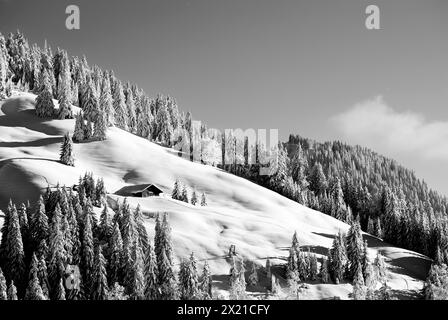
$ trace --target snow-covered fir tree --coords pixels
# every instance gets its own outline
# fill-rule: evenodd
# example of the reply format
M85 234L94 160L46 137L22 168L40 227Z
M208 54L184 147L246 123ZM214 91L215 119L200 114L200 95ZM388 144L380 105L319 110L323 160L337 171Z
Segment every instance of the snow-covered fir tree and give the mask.
M43 118L48 117L52 117L54 113L55 107L53 101L52 91L48 73L47 71L43 71L43 82L39 93L36 98L36 102L35 107L37 116Z
M197 197L196 190L193 190L191 198L191 203L192 205L196 205L196 204L198 201Z
M117 80L114 85L113 90L113 105L115 113L115 120L114 122L115 126L124 130L127 130L127 109L125 101L125 97L121 83Z
M84 141L85 137L84 120L83 116L81 112L79 112L75 117L75 126L73 136L73 141L77 142L81 142Z
M69 133L67 132L64 136L62 146L61 144L60 161L61 163L70 166L74 166L73 146L73 142L71 137Z
M7 285L5 277L1 268L0 269L0 300L6 300L8 299L7 294Z
M115 111L113 106L113 102L110 84L110 82L108 78L104 76L102 82L101 89L101 93L99 101L99 107L100 111L104 113L106 121L106 125L107 127L113 125L115 122Z
M58 92L59 105L58 114L58 119L69 119L73 118L73 113L71 105L71 98L70 85L71 77L67 55L66 53L62 56L61 65L61 70L58 77L58 85L57 83L58 88L57 92Z
M203 300L207 300L212 299L212 276L211 274L209 265L207 259L204 264L204 265L201 278L199 287L201 292L201 297Z
M93 275L93 282L91 285L91 298L95 300L107 300L108 294L108 288L106 268L106 261L102 253L101 245L97 245L95 252L94 264Z
M149 242L146 250L145 263L144 273L145 279L145 288L144 295L145 299L150 300L154 300L158 298L158 276L157 261L153 246Z
M202 192L201 199L201 206L205 206L209 205L207 203L206 196L204 192Z

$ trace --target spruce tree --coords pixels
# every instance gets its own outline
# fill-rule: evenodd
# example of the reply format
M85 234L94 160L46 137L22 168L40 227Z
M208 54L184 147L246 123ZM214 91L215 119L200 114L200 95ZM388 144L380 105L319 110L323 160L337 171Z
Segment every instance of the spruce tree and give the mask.
M175 179L177 180L175 181L173 191L171 195L172 199L179 200L181 199L181 195L180 184L179 180Z
M84 141L85 140L84 127L84 119L80 111L75 117L75 126L73 136L73 141L80 142Z
M127 124L129 132L134 133L135 133L136 129L136 124L135 103L132 91L129 87L126 93L126 98L127 118Z
M8 281L13 281L17 286L19 291L19 295L23 294L25 283L26 285L25 274L26 270L24 249L19 219L17 210L14 204L10 201L6 214L8 223L5 245L6 251L6 262L5 275Z
M171 236L171 229L169 225L166 212L161 223L159 219L157 219L156 224L155 247L155 251L157 259L158 271L158 281L160 288L160 298L163 300L173 299L176 295L175 288L175 277L173 269L173 264Z
M107 300L108 293L108 289L106 267L106 261L102 253L101 245L97 245L95 252L94 265L93 273L92 278L93 282L91 285L91 299L96 300Z
M104 77L102 81L101 89L101 93L99 101L99 105L100 105L99 109L104 113L106 121L106 126L110 126L114 124L115 116L114 117L115 111L113 107L113 102L111 93L110 82L108 78Z
M146 250L145 265L144 271L145 281L145 287L144 296L146 300L156 300L158 297L158 284L157 280L158 278L157 261L153 247L149 242Z
M192 196L191 199L191 203L192 205L196 205L196 204L198 201L197 197L196 190L193 190Z
M119 128L124 129L122 130L127 130L127 110L125 102L125 97L123 92L123 88L120 82L116 81L114 86L113 95L113 105L115 113L115 125Z
M52 299L57 299L56 293L58 292L58 288L60 280L63 276L65 271L66 255L64 244L64 236L62 232L61 226L61 222L62 216L60 207L58 203L53 214L50 237L49 242L49 262L48 267L49 271L50 293Z
M310 270L309 277L311 281L315 281L316 280L318 275L318 271L317 258L315 254L312 254L310 257Z
M322 258L322 261L319 273L322 283L329 283L330 281L330 276L329 272L328 259L326 258Z
M340 233L334 239L332 247L330 251L330 271L333 279L336 284L339 284L343 279L346 265L344 253L343 235Z
M7 294L7 285L6 280L3 273L2 269L0 267L0 300L6 300L8 299Z
M90 76L87 76L87 80L85 84L84 95L82 99L83 102L82 107L84 114L87 123L93 123L97 120L99 105L98 98L96 90Z
M106 111L101 104L98 107L97 114L94 122L93 137L98 140L105 140L106 138L106 132L108 127L107 122L107 116Z
M139 204L134 212L134 217L136 224L136 228L138 240L138 244L143 251L145 252L149 242L149 238L144 224L144 220L142 211L140 206Z
M297 278L298 266L297 256L296 252L292 246L289 251L289 254L286 266L286 275L287 279Z
M185 185L183 185L182 189L181 198L180 200L187 203L189 202L188 193L187 189Z
M201 206L206 206L208 205L207 202L205 193L203 192L201 196Z
M85 292L91 292L91 287L89 286L93 283L94 253L94 248L92 228L92 219L90 214L85 214L83 227L82 238L82 258L81 262L82 270L83 271L82 276L84 283L88 285Z
M115 283L123 283L123 252L122 254L123 248L123 244L120 230L117 222L114 226L110 244L111 252L109 267L108 273L109 277L109 283L111 286Z
M347 256L349 264L349 276L348 274L349 279L353 280L358 271L357 269L360 265L362 269L363 247L363 242L360 225L358 221L353 221L346 238L347 246Z
M210 270L209 263L208 265L207 259L204 264L203 270L199 287L202 294L201 296L203 300L208 300L212 299L212 276Z
M49 117L53 117L55 107L52 98L52 91L50 82L48 72L44 70L43 73L43 81L41 89L35 101L36 103L35 107L37 116L42 118Z
M66 300L66 296L65 289L63 283L63 279L61 278L58 284L55 295L54 294L55 298L54 300Z
M380 282L384 282L386 280L387 276L387 269L382 255L378 252L377 251L377 255L375 259L374 264L376 266L378 274L378 278Z
M248 279L248 283L252 286L257 286L258 284L258 274L256 265L253 261L252 263L252 267L250 275Z
M8 300L18 300L17 291L17 289L15 285L14 286L14 281L11 281L8 287L7 296L8 294Z
M35 254L33 254L31 262L31 266L30 269L28 286L26 290L25 299L26 300L46 300L46 298L44 294L40 285L38 274L38 262Z
M68 132L67 132L64 136L63 142L61 146L60 158L60 162L63 164L70 166L74 166L73 147L73 142Z
M310 181L309 189L315 193L317 195L322 195L325 191L327 187L327 182L322 166L318 161L317 163L315 163L312 169L311 173L309 177L309 183Z
M69 119L73 118L73 113L71 105L71 99L70 86L71 76L68 61L66 56L62 59L61 69L61 73L59 74L58 85L58 96L59 100L58 119Z
M354 300L365 300L366 296L366 291L363 274L362 273L362 268L360 265L359 267L355 269L357 270L353 280L353 296Z

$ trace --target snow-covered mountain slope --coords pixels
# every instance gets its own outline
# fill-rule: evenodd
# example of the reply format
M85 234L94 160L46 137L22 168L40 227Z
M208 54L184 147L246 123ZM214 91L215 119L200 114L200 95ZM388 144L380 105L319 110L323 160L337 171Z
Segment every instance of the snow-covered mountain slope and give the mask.
M208 259L215 277L215 286L223 290L227 285L225 275L230 269L225 257L231 244L236 245L237 252L245 258L264 265L266 257L273 258L274 263L284 262L294 230L298 232L300 244L305 250L309 248L318 254L326 254L334 236L339 230L348 231L347 225L331 217L305 207L273 192L248 181L212 167L190 162L178 157L173 151L116 128L109 129L106 141L74 144L75 168L59 164L59 150L63 134L74 129L74 120L40 119L34 115L34 94L20 94L0 103L0 209L4 210L10 197L15 203L30 200L32 204L48 184L73 186L85 172L92 172L95 177L103 177L111 204L124 198L112 194L124 186L132 184L155 183L165 191L165 198L130 198L130 202L134 207L139 203L147 216L147 227L152 237L154 224L153 213L158 212L168 212L171 225L176 257L186 257L193 251L199 260ZM400 290L399 297L411 297L412 291L421 289L430 263L429 259L419 254L389 245L365 233L369 246L369 254L372 261L378 250L385 256L391 273L388 284L394 289ZM170 199L170 194L176 177L191 188L207 194L208 206L204 207L195 206ZM318 299L336 296L347 298L352 289L350 284L333 285L311 284L304 294L305 298Z

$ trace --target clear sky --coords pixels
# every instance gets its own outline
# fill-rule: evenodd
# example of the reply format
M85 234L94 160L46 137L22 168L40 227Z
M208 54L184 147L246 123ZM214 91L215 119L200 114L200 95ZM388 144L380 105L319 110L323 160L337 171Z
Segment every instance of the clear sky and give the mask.
M193 111L193 117L215 128L278 128L283 140L292 132L319 140L341 140L366 146L395 159L413 170L433 187L448 195L448 0L416 0L268 0L129 0L125 1L107 0L70 1L62 0L0 0L0 32L6 34L19 28L30 41L43 45L45 38L52 47L60 46L75 55L86 55L89 62L112 70L123 80L136 83L152 96L160 92L174 96L182 109ZM65 27L65 9L68 4L78 4L81 12L81 30L68 31ZM380 9L381 30L366 30L365 25L365 7L375 3Z

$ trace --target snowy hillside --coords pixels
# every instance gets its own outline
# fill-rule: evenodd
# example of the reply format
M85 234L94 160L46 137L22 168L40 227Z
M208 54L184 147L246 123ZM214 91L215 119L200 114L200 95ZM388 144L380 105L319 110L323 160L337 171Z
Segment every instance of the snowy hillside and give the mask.
M187 257L193 250L199 260L208 259L215 278L216 289L226 289L229 265L225 258L230 245L235 244L238 253L246 259L256 261L263 266L268 256L275 263L284 263L293 233L297 231L301 247L320 254L326 254L335 234L340 230L346 233L348 225L321 213L310 209L246 180L212 167L190 162L176 156L172 151L117 128L109 129L106 141L80 143L74 145L75 167L69 167L59 163L59 150L63 135L68 131L73 132L75 120L46 120L34 116L34 94L20 94L0 103L0 210L4 210L10 198L17 203L29 200L33 204L49 183L52 187L57 184L71 186L77 183L79 176L91 171L95 177L103 177L111 204L124 198L113 194L124 186L134 184L153 183L164 189L165 197L135 198L128 199L132 206L139 204L147 215L147 228L150 235L154 234L153 212L168 212L172 230L176 257ZM372 261L378 250L385 256L390 272L389 286L400 291L396 296L411 298L421 289L431 262L420 254L391 246L365 233L369 246L369 254ZM178 178L192 189L207 193L208 207L195 206L170 199L173 183ZM338 296L346 299L352 290L351 284L310 284L304 295L312 300Z

